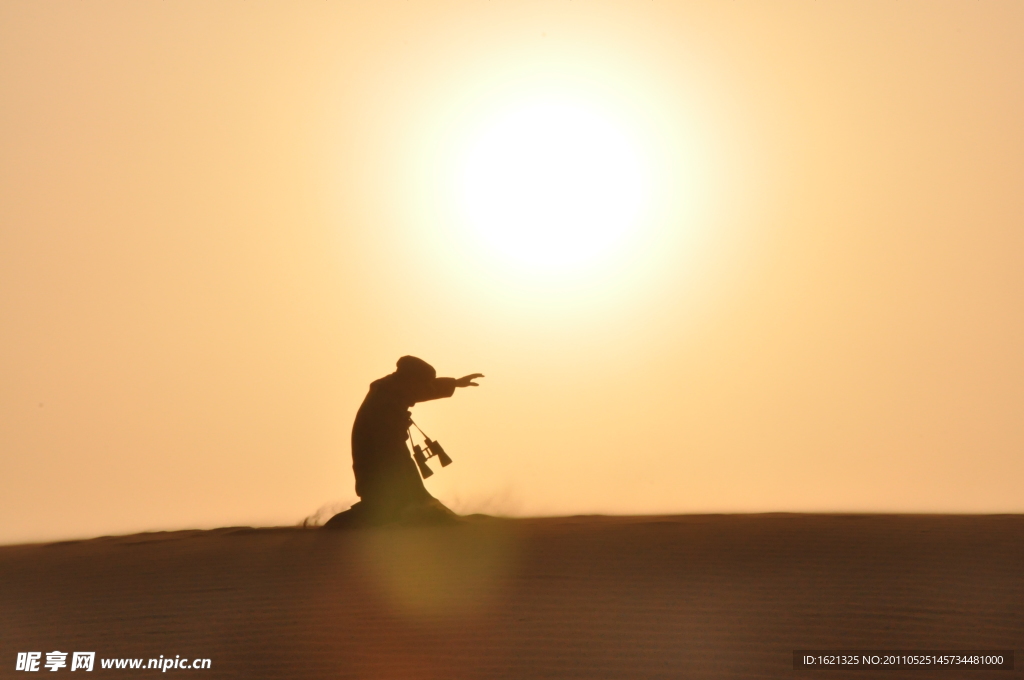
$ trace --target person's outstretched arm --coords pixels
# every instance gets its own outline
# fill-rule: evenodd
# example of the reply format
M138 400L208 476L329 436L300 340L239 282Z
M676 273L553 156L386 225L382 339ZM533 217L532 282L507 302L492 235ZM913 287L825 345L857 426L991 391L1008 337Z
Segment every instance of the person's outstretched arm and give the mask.
M448 377L435 378L430 384L426 392L415 400L417 403L441 398L451 397L457 387L479 386L478 383L474 382L477 378L484 377L483 374L475 373L457 379Z

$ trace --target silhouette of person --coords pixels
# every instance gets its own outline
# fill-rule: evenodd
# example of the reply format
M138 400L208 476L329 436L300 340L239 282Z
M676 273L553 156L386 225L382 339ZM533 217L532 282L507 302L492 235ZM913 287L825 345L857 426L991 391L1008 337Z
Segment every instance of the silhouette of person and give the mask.
M340 515L347 515L348 520L361 519L375 524L410 517L417 514L449 517L453 514L427 491L406 445L411 419L410 408L417 403L452 396L456 388L479 385L474 381L484 375L476 373L459 378L437 377L435 369L424 360L411 356L403 356L397 361L397 371L373 382L356 415L352 432L351 446L357 494L361 500L348 511L333 518L328 526L346 523Z

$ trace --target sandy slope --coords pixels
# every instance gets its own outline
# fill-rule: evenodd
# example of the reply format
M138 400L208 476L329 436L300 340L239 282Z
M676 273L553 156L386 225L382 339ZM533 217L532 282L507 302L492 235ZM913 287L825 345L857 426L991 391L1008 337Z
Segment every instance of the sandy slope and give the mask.
M99 657L209 657L212 670L169 670L168 674L215 678L692 678L888 677L1020 678L1024 660L1024 516L761 515L663 517L595 517L474 521L458 527L339 532L310 529L231 529L148 534L45 545L0 547L0 677L32 677L13 671L17 651L96 651ZM1016 671L793 671L794 648L1016 648ZM155 676L156 671L97 670L98 676Z

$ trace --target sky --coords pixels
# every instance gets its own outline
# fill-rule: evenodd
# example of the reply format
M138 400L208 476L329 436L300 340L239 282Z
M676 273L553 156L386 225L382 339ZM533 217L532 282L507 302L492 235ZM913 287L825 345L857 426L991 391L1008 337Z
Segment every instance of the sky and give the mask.
M414 418L456 461L425 484L454 510L515 516L735 512L1024 512L1024 55L1024 5L1018 2L460 2L326 2L0 2L0 506L0 543L235 525L290 525L355 502L349 443L352 419L371 381L390 373L400 355L419 355L448 377L483 372L480 385L414 408Z

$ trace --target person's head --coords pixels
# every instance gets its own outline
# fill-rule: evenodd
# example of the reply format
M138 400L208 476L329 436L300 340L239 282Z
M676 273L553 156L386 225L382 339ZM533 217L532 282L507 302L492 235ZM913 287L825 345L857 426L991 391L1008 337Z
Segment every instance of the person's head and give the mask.
M397 369L396 374L404 380L415 383L427 382L433 380L436 376L436 370L428 363L417 357L407 355L400 358L397 362Z

